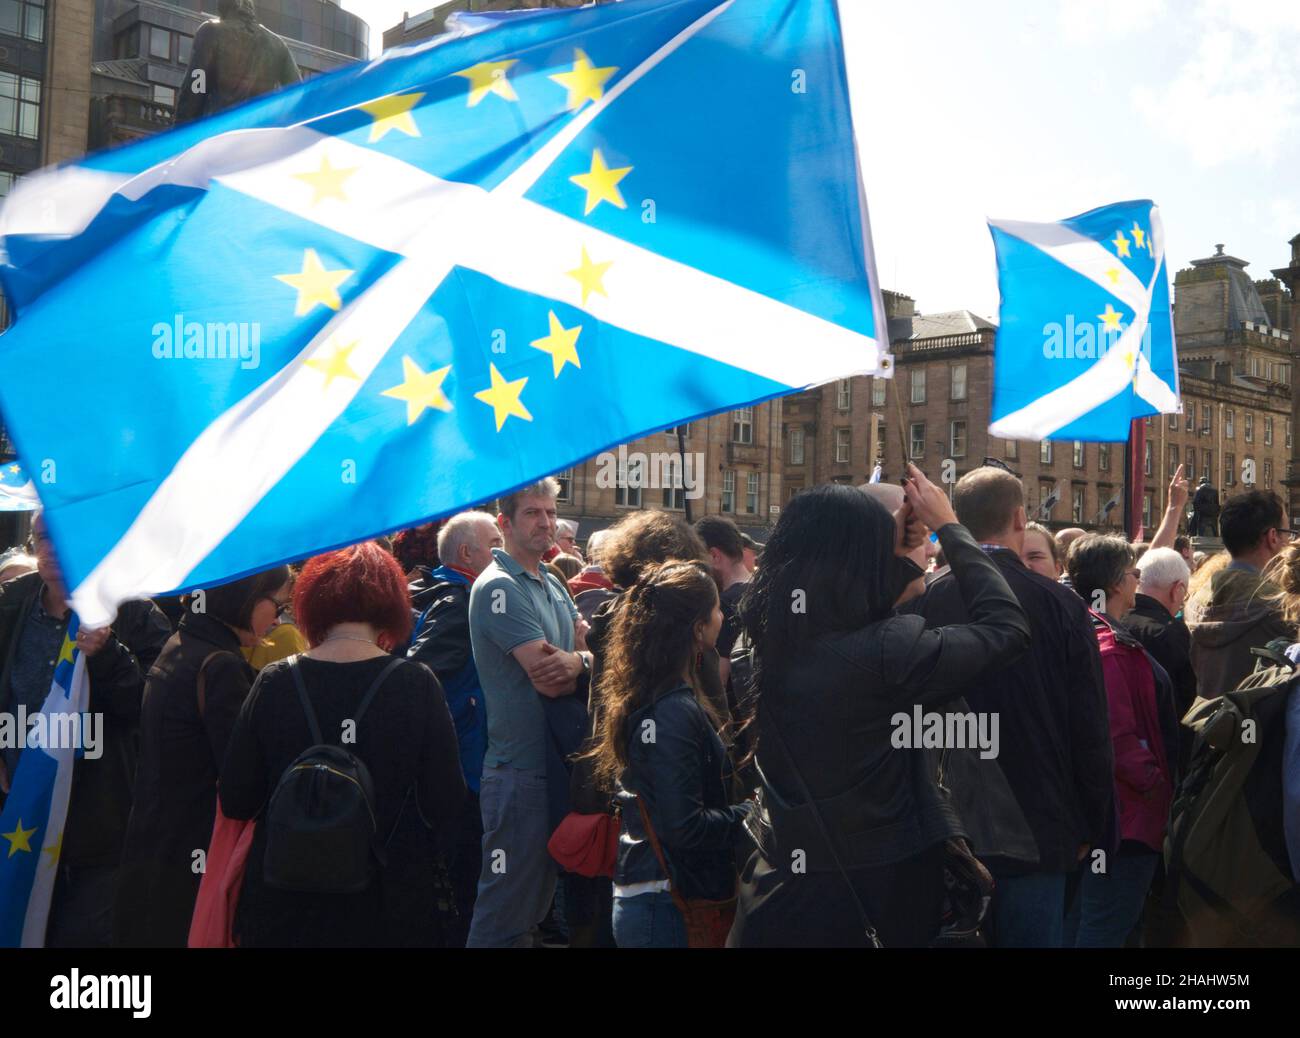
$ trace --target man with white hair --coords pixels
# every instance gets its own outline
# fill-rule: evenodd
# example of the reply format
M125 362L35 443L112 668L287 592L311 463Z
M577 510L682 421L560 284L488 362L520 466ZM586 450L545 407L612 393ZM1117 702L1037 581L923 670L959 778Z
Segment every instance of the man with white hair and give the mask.
M1175 692L1175 709L1179 719L1185 714L1196 697L1197 681L1191 662L1191 636L1188 628L1180 617L1187 594L1191 573L1185 558L1173 548L1152 548L1136 563L1141 575L1134 607L1122 621L1149 653L1169 673Z
M582 618L590 623L596 609L605 601L615 596L614 585L604 571L600 557L601 546L612 535L608 529L592 533L587 546L587 566L569 582L569 587Z
M469 617L470 589L477 576L493 562L492 550L503 545L502 535L493 516L482 511L467 511L450 518L438 532L439 567L430 571L425 591L429 604L417 622L408 658L426 664L442 684L457 732L461 764L468 789L455 845L448 852L448 869L459 912L459 931L448 935L449 946L465 946L482 864L482 825L479 793L487 742L486 708L472 651Z

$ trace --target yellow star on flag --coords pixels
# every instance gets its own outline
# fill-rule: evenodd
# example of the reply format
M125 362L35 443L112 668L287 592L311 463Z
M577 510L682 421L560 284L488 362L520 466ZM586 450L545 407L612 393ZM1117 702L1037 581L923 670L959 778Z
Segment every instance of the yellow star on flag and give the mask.
M345 346L333 342L334 352L329 358L310 358L304 361L305 365L325 375L326 379L323 389L327 390L335 378L347 378L359 381L361 376L352 369L349 362L350 353L359 345L359 339Z
M1121 270L1116 268L1111 268L1106 271L1105 274L1114 285L1118 285L1121 277Z
M10 465L10 473L17 474L19 471L19 466L15 465Z
M1106 311L1097 317L1105 324L1106 330L1118 330L1122 316L1121 312L1115 310L1112 305L1108 303L1106 307Z
M63 841L63 833L60 831L54 843L42 849L43 853L50 855L49 865L52 866L56 865L61 854L61 849Z
M518 60L516 59L494 62L483 62L454 74L469 79L470 89L467 106L472 108L478 105L488 94L493 93L508 101L517 101L518 98L507 76L508 71Z
M1121 258L1126 258L1130 257L1130 244L1129 239L1125 238L1122 230L1117 233L1116 237L1111 243L1116 247L1117 255Z
M426 408L432 408L449 413L453 408L441 387L451 369L451 365L426 373L408 356L403 356L403 383L382 392L383 396L406 402L408 426L414 424Z
M515 416L528 421L532 421L532 416L523 405L519 397L528 380L527 377L514 381L508 381L503 377L494 364L490 364L491 388L475 394L475 398L494 408L497 432L501 430L508 417Z
M593 152L591 170L587 173L573 176L569 179L587 192L586 207L583 215L588 215L603 201L607 201L622 209L627 207L617 185L634 167L627 167L612 169L608 168L600 150L596 148Z
M334 199L344 202L349 201L342 186L347 179L358 171L359 167L340 169L332 167L328 154L323 154L319 171L293 174L294 178L302 181L312 187L314 193L311 205L315 206L325 199Z
M584 245L582 249L582 259L579 267L566 272L566 276L573 278L582 286L582 304L586 304L590 294L594 292L608 298L607 293L603 285L603 277L612 265L613 261L593 264Z
M66 631L56 663L60 663L66 660L70 663L74 662L74 654L75 643Z
M37 827L24 830L20 817L15 830L8 833L0 833L2 837L8 840L10 845L7 857L11 857L19 851L31 853L30 837L37 831Z
M572 363L575 367L582 368L575 345L582 330L581 325L566 330L552 310L549 315L550 335L529 343L532 347L552 355L554 376L558 378L566 363Z
M1139 249L1143 249L1145 245L1146 232L1135 222L1131 232L1133 239L1134 246Z
M596 68L582 49L576 49L574 66L571 71L552 75L547 78L568 89L567 108L571 111L578 111L586 101L599 101L603 95L605 83L619 70L616 66Z
M276 275L276 279L298 290L298 297L295 309L295 316L307 315L319 303L337 312L342 304L337 288L355 272L351 270L326 270L314 248L305 249L302 271L297 274Z
M375 121L370 130L369 143L374 143L383 139L391 132L398 131L412 137L420 137L421 133L412 115L412 110L426 95L421 92L407 94L395 94L362 104L360 108L371 116Z

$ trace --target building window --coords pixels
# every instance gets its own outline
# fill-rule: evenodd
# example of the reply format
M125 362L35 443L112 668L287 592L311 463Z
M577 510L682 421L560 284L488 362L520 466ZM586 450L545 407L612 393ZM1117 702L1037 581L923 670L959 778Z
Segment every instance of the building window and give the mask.
M1264 445L1273 445L1273 420L1272 416L1265 416L1264 421Z
M1201 435L1210 435L1212 431L1212 407L1208 404L1201 404Z
M951 400L967 400L967 366L965 362L954 364L951 368Z
M40 116L41 84L39 80L0 71L0 133L31 139L38 138Z
M1051 440L1045 440L1040 442L1040 463L1047 465L1052 464L1053 458L1053 445Z
M1228 439L1233 439L1235 434L1234 425L1234 410L1228 407L1224 412L1224 436Z
M1168 429L1171 431L1177 431L1178 427L1178 417L1177 413L1172 413L1168 415Z
M1196 449L1189 446L1186 450L1186 456L1184 473L1186 478L1190 481L1195 479L1196 469Z
M1018 440L1006 440L1004 443L1004 455L1007 460L1018 460L1019 453L1018 450Z
M736 474L735 470L724 470L723 477L721 504L721 511L725 513L735 513L735 486Z
M1254 443L1254 433L1253 412L1246 412L1244 416L1244 437L1246 443Z
M149 57L171 61L171 33L164 29L156 27L149 27Z
M1272 461L1268 459L1263 461L1263 485L1264 489L1272 489Z
M749 473L747 477L747 493L746 510L747 514L753 515L757 514L758 510L759 487L760 477L758 472L754 471Z
M1285 426L1285 446L1288 450L1292 448L1292 419L1286 419Z
M1185 404L1185 431L1189 432L1193 432L1195 427L1195 417L1196 407L1194 403Z
M1142 512L1142 522L1145 529L1149 531L1152 525L1153 503L1153 497L1152 493L1148 492L1144 494Z
M851 390L852 388L850 379L842 379L838 381L837 390L837 410L842 411L847 411L851 409Z
M1111 444L1103 443L1098 445L1098 466L1100 471L1109 471L1110 467L1111 449Z
M743 444L753 444L753 407L747 407L733 411L732 442Z
M1202 453L1202 476L1207 479L1211 478L1213 467L1213 452L1209 449L1205 449Z
M642 459L638 458L630 461L619 461L617 483L615 495L615 503L617 507L638 508L642 507L642 485L644 478Z
M176 102L176 94L174 89L165 85L155 84L153 87L153 99L155 103L170 107L174 107Z
M1085 447L1083 441L1073 441L1072 460L1074 468L1083 468L1085 465Z
M1084 512L1085 490L1083 487L1074 487L1072 491L1072 521L1076 524L1082 524L1084 521Z
M1168 446L1168 470L1171 479L1177 470L1179 463L1179 447L1175 443Z
M1148 440L1145 444L1144 459L1144 471L1147 476L1152 475L1152 463L1153 447L1152 442Z
M966 456L967 450L967 422L963 420L955 420L950 422L950 456L954 458L961 458Z
M0 198L7 197L15 182L16 176L13 172L9 171L0 170Z
M925 458L925 423L910 423L910 458L915 459Z
M885 450L887 432L885 423L882 421L877 424L876 431L876 451L874 459L870 459L873 463L877 461L883 461Z
M836 452L835 459L838 464L848 463L851 459L851 428L837 428L835 432L836 442Z
M681 463L679 459L672 459L664 468L666 484L663 488L662 495L663 508L671 510L683 510L685 506L684 490L681 471Z
M1224 485L1229 487L1235 485L1236 479L1236 466L1234 453L1225 453L1224 462Z
M0 32L38 42L43 42L45 37L44 26L46 0L0 0Z
M1055 494L1055 489L1051 483L1041 483L1039 495L1039 511L1042 518L1050 520L1055 507L1056 502L1052 500Z
M192 53L192 45L193 41L192 37L184 35L178 35L177 41L178 47L178 63L187 66L190 64Z
M872 383L872 406L877 407L883 407L886 403L886 392L887 382L884 378L878 377L874 377Z
M790 428L790 463L800 465L805 464L805 430L800 426Z
M573 499L572 495L573 483L573 468L567 468L556 474L555 477L560 486L560 491L556 501L568 503L571 503Z
M920 366L912 368L910 373L911 397L911 403L916 404L924 403L926 399L926 369Z

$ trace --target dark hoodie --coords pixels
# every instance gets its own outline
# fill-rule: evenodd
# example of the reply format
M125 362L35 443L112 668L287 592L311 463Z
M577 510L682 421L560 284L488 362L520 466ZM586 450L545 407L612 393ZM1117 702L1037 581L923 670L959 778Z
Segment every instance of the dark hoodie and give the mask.
M1198 680L1199 696L1210 699L1233 689L1254 670L1256 658L1251 652L1251 648L1261 648L1274 638L1293 638L1296 631L1281 618L1276 601L1277 588L1256 570L1241 564L1234 563L1212 577L1209 603L1198 621L1191 625L1191 661Z

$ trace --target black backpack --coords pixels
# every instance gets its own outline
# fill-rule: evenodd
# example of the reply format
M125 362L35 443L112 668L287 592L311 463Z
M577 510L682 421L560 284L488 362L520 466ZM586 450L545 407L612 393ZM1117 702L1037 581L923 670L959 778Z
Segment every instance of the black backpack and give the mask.
M1260 658L1254 671L1233 690L1215 698L1199 697L1181 722L1196 733L1188 773L1182 780L1174 797L1164 851L1170 892L1187 922L1194 944L1202 947L1291 946L1300 938L1300 917L1295 910L1296 889L1284 835L1282 773L1287 701L1300 675L1275 642L1266 648L1250 650ZM1246 721L1251 723L1253 739L1242 738Z
M377 839L378 827L372 778L364 762L346 748L325 743L302 679L299 661L295 658L289 664L314 743L285 769L269 799L264 822L267 833L263 877L267 887L305 893L357 893L367 888L374 878L376 861L383 865L383 850ZM358 724L383 682L404 661L401 657L392 659L364 694L353 721Z

